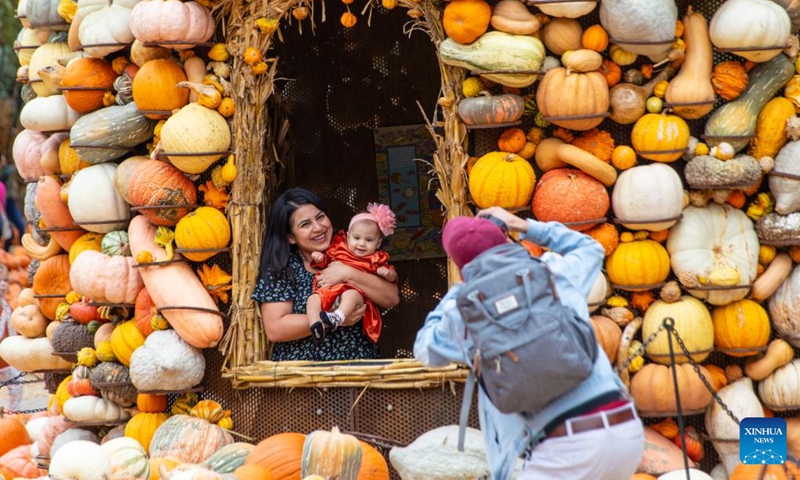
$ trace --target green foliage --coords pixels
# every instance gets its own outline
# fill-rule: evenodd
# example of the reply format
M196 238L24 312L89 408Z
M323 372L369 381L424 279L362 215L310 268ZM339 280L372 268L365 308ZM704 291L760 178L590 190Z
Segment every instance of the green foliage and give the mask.
M15 18L16 12L16 2L13 0L0 0L0 97L12 95L17 87L16 82L16 71L19 66L18 60L13 48L14 42L22 26L19 20Z

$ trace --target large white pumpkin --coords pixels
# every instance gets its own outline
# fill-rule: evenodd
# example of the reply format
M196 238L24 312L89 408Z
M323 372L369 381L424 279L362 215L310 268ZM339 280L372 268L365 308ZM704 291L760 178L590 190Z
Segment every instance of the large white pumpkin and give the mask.
M600 272L595 280L587 297L587 303L590 312L594 312L598 308L605 303L606 299L613 293L613 289L608 278L604 272Z
M59 478L79 480L108 480L111 466L108 456L99 445L85 440L80 440L68 443L58 450L50 462L49 471L51 478Z
M64 404L63 409L64 416L69 420L76 422L104 422L113 423L130 418L130 413L118 404L100 397L85 395L83 396L69 398Z
M683 210L683 218L670 229L666 246L669 253L672 269L683 286L694 296L704 300L713 305L724 305L744 298L757 275L759 242L751 220L742 211L729 206L722 206L712 203L703 208L691 206ZM695 289L691 287L703 287L706 289ZM741 288L732 288L736 286L745 286Z
M69 55L71 51L67 43L64 42L42 43L32 54L29 61L29 83L39 97L44 97L60 93L43 82L38 72L45 67L57 66L59 58Z
M658 62L666 58L672 48L671 44L675 36L675 26L678 16L677 6L673 0L603 0L600 4L599 15L601 24L607 31L610 37L625 50L649 57L654 62ZM635 43L625 43L625 39ZM654 42L647 45L643 42Z
M132 8L141 0L114 0L101 2L104 4L98 9L93 3L89 11L85 6L82 12L78 34L80 42L84 47L84 51L94 58L102 58L113 52L123 49L134 41L134 37L129 26L129 21ZM103 44L111 46L92 47L89 45L100 45Z
M727 0L717 8L710 22L709 33L712 43L719 49L731 49L739 47L748 49L774 47L768 50L735 51L731 52L753 62L765 62L775 57L781 52L791 33L791 20L785 9L771 0Z
M783 216L800 210L800 180L790 178L777 175L769 175L769 189L775 198L775 211ZM800 156L800 141L793 141L786 144L775 157L773 173L779 172L794 175L800 175L800 164L797 160Z
M683 207L683 186L680 178L674 169L664 163L655 163L647 165L637 166L624 171L619 176L614 186L611 202L614 213L618 223L629 229L638 230L660 231L669 228L676 223ZM666 220L671 220L654 222L654 220Z
M758 389L758 394L765 407L775 410L780 410L795 409L800 403L800 359L795 359L787 364L777 368L775 371L759 382Z
M32 339L20 335L8 336L0 342L0 356L10 365L21 371L31 372L70 369L72 364L58 356L52 354L53 350L49 338L43 337Z
M43 132L66 131L70 129L75 122L79 119L81 115L70 107L62 95L52 95L47 97L36 97L24 105L20 113L20 122L24 128L34 131Z
M114 185L114 177L117 165L112 163L102 163L82 169L74 174L69 190L68 204L69 210L75 222L88 231L98 233L107 233L112 231L125 229L131 215L129 206L117 191ZM94 222L107 222L113 220L117 222L111 223L91 223Z
M727 471L731 472L740 463L739 456L739 436L740 428L721 407L716 401L712 401L706 409L705 418L705 426L708 436L712 438L712 443ZM754 391L752 380L746 376L720 389L717 393L721 400L732 412L736 418L741 419L751 417L764 417L764 412L762 406Z
M785 279L774 293L770 297L768 303L768 310L773 324L777 333L784 338L795 347L800 347L800 264L792 270L792 273Z

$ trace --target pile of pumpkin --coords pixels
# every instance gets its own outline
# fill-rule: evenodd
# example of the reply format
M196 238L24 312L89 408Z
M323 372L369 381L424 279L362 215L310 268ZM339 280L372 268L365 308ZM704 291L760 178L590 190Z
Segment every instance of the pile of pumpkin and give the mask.
M48 416L43 413L30 416L3 416L0 411L0 431L4 432L0 444L0 477L5 478L69 478L79 480L120 480L133 478L155 480L283 480L303 478L309 480L339 479L344 480L389 480L388 466L382 455L374 447L338 430L313 432L307 436L299 433L283 433L266 438L256 445L236 441L223 426L227 414L218 403L204 399L190 407L190 398L182 397L176 400L168 414L166 395L140 395L137 400L136 412L127 424L95 433L80 427L64 416ZM41 465L41 453L49 458L49 465Z
M115 3L33 0L20 2L18 11L23 23L17 44L24 103L19 119L25 128L14 140L13 155L18 172L27 183L24 213L32 228L21 241L31 259L27 273L33 290L23 292L13 320L21 335L0 344L3 357L23 371L62 370L84 348L96 349L96 359L131 371L133 384L141 390L178 390L193 387L202 379L201 349L217 345L222 336L222 321L217 302L227 303L231 277L216 264L201 263L196 270L186 261L204 262L228 247L231 229L224 212L228 197L226 190L237 175L233 157L228 154L231 136L226 118L233 114L227 51L220 45L210 50L211 63L200 56L202 44L215 33L209 4L156 0ZM177 349L194 361L183 369L193 374L184 376L174 372L159 381L142 378L174 361L162 353ZM200 174L210 179L198 186L194 183ZM162 18L172 18L174 25L163 25Z
M472 202L481 209L496 204L516 211L529 209L538 221L560 221L595 238L606 250L605 272L596 281L588 302L597 314L592 319L607 355L620 366L641 413L662 416L677 411L665 331L643 349L641 342L656 332L666 316L675 319L675 328L696 362L703 362L715 348L730 357L730 365L701 365L699 372L738 418L763 416L800 407L800 363L793 348L799 346L800 250L800 130L800 65L797 60L800 3L793 1L721 0L709 21L690 7L680 17L674 1L605 0L600 2L537 3L532 9L517 1L452 0L444 10L443 24L448 37L438 48L443 62L472 72L455 97L458 115L467 127L497 127L497 149L465 160ZM686 356L677 351L682 411L706 414L706 432L720 456L723 479L733 474L739 463L737 426L719 407ZM629 144L617 144L604 121L630 126ZM658 476L667 470L644 456L640 471ZM800 435L800 417L787 418L790 439ZM584 27L583 17L598 7L600 23ZM648 428L648 440L676 447L655 430ZM714 65L714 48L726 52L725 60ZM691 136L690 124L703 129L702 140ZM800 443L790 440L790 453L800 455ZM703 447L696 432L691 432L694 447ZM702 458L702 449L691 451L695 460ZM674 469L684 466L677 455ZM534 118L518 126L526 114Z

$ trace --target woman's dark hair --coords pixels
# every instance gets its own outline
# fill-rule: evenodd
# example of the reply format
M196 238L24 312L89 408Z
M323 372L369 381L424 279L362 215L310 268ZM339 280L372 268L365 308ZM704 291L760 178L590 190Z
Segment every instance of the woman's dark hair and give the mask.
M322 201L318 196L310 191L300 187L295 187L284 192L275 199L272 205L267 224L262 250L260 266L262 276L267 272L271 272L275 278L290 278L292 273L288 269L289 259L296 246L288 242L288 237L291 232L291 218L295 211L305 205L313 205L322 211L326 211Z

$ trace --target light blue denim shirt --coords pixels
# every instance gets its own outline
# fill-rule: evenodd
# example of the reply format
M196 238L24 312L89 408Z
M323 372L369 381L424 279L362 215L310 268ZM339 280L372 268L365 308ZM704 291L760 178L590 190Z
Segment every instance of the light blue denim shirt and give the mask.
M624 390L624 386L614 372L602 349L598 348L599 353L592 375L576 388L535 414L505 414L496 409L483 391L479 388L479 419L484 438L487 457L493 480L505 480L510 478L515 462L529 446L534 446L544 437L543 430L548 423L564 412L605 393ZM523 237L552 251L544 254L542 259L556 276L556 287L563 304L573 309L578 316L588 320L587 297L602 266L604 251L601 245L590 237L556 222L544 223L528 219L529 227ZM463 284L456 284L448 292L433 311L428 314L424 325L418 333L414 347L414 356L427 366L443 366L452 362L471 363L465 354L471 346L465 338L465 327L456 306L456 298Z

